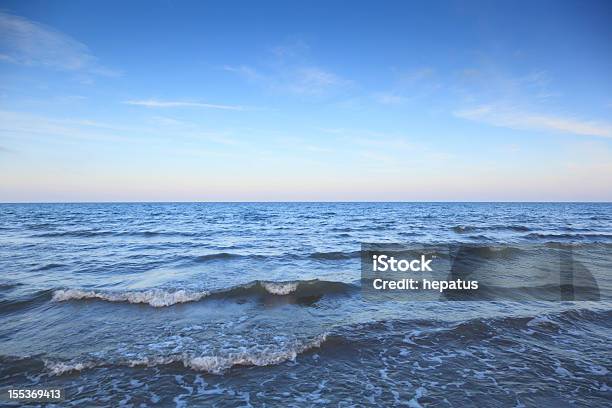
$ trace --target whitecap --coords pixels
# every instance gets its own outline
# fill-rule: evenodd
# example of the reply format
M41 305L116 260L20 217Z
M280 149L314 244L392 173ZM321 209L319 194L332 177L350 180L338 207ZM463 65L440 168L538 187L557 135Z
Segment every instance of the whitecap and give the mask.
M261 282L261 284L268 293L275 295L287 295L296 291L298 286L298 282Z
M323 334L305 342L296 342L284 348L278 348L270 346L257 350L251 350L217 355L203 356L196 356L186 353L179 355L153 356L135 359L111 362L107 361L80 361L58 362L45 361L45 367L54 375L61 375L65 373L103 366L110 364L115 365L126 365L130 367L137 367L141 366L150 367L178 363L193 370L206 372L212 374L222 374L227 370L236 366L259 366L276 365L288 361L294 361L298 355L314 348L320 347L327 338L327 334Z
M170 291L159 289L155 289L139 291L107 292L90 291L77 289L68 289L64 290L58 290L54 292L52 300L60 302L61 301L89 299L99 299L112 302L145 303L155 307L161 307L170 306L176 304L197 301L209 295L208 291L190 291L182 290Z
M52 375L60 375L71 372L76 371L81 371L85 369L91 368L95 366L95 364L91 362L57 362L45 361L45 367L49 370Z

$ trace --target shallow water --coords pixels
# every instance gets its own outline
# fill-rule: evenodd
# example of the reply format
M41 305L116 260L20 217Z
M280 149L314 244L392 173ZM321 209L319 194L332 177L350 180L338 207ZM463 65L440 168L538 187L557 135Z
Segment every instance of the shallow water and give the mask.
M612 204L314 203L167 204L0 204L0 387L65 387L68 404L106 406L181 406L199 403L221 406L401 405L484 406L604 406L612 399L610 384L612 323L611 277L607 254L612 248ZM467 243L488 246L547 245L554 242L595 248L600 255L585 266L595 272L602 300L583 302L416 302L368 301L361 294L359 249L362 242L429 244Z

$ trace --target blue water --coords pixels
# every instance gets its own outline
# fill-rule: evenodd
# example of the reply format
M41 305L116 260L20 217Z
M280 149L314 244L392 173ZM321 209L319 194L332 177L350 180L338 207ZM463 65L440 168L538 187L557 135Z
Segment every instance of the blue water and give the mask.
M612 397L610 385L612 318L610 255L612 247L612 204L360 203L207 203L127 204L1 204L0 214L0 387L60 386L66 389L67 404L82 406L180 406L197 404L225 406L248 405L258 406L367 405L527 406L608 405ZM602 300L582 302L371 302L361 296L359 249L362 242L426 244L468 243L494 247L561 243L597 251L588 268L595 271Z

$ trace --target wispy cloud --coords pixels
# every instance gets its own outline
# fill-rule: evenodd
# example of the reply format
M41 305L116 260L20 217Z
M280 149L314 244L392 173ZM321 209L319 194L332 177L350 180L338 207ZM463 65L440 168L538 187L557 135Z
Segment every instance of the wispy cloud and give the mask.
M468 109L459 110L454 112L455 116L461 118L484 123L496 126L517 129L558 132L589 136L612 137L612 124L603 122L593 121L587 121L571 117L565 117L526 112L510 108L499 107L494 105L481 105Z
M562 95L563 85L548 71L536 68L510 72L507 67L500 66L490 58L483 57L480 64L458 72L453 90L460 99L456 101L458 108L451 112L455 117L499 127L532 131L562 133L585 136L612 137L612 123L604 120L594 120L572 113L570 106L562 107L558 97Z
M393 92L380 92L372 94L375 101L381 104L388 105L398 105L406 102L408 98L397 94Z
M16 138L21 139L25 137L32 137L36 138L43 137L66 138L78 140L87 140L109 142L118 142L130 139L127 135L133 135L136 129L129 127L124 127L83 119L72 118L68 119L64 118L52 118L29 113L0 110L0 136L7 138Z
M123 129L109 125L88 120L76 119L61 119L49 118L28 113L5 111L0 111L0 136L5 138L42 137L54 137L84 140L93 140L109 142L115 142L127 140L123 133L128 133Z
M255 69L251 67L245 65L235 66L231 66L227 65L222 68L226 71L237 74L248 80L255 81L262 80L267 79Z
M294 42L289 44L273 47L267 57L265 64L252 65L224 66L224 70L238 75L250 82L275 91L280 91L298 95L310 96L325 95L345 89L351 86L353 82L317 64L306 54L309 49L308 45L303 42Z
M289 73L285 86L292 92L300 94L321 94L329 90L350 85L351 82L331 72L317 67L312 66L308 67L300 67L295 69Z
M148 108L179 108L183 107L192 108L216 109L225 110L234 110L238 111L245 110L243 106L214 104L198 102L182 101L178 101L156 100L151 99L147 100L133 100L123 101L124 104L147 107Z
M433 78L435 72L433 68L429 67L420 67L422 68L415 69L407 72L403 72L400 76L400 82L404 83L408 83L412 84L428 80Z
M135 125L115 125L79 118L54 118L29 113L0 110L0 137L7 139L19 139L28 138L59 141L63 140L76 141L86 141L108 143L126 142L148 144L154 139L159 141L168 139L168 130L172 131L174 141L198 143L239 146L241 141L232 137L226 132L212 131L194 123L187 123L169 118L157 117L151 118L154 126Z
M166 126L179 126L184 125L184 122L173 118L162 116L153 116L152 118L151 116L151 121L157 125Z
M415 145L407 140L410 139L402 134L391 133L359 129L337 128L318 128L319 131L333 135L340 138L346 143L384 150L394 151L413 148Z
M273 47L271 49L271 53L280 58L302 58L310 52L310 46L303 40L298 38L294 38L294 39Z
M499 66L495 63L485 58L485 62L456 72L452 89L466 102L477 104L484 104L502 101L515 105L529 101L534 104L545 104L561 95L560 88L555 83L550 73L544 70L536 69L520 72L513 72L504 67Z
M343 128L316 128L316 130L326 133L337 135L339 135L347 133L347 129Z
M435 91L439 90L442 86L440 82L436 77L436 71L430 67L422 67L417 69L396 72L396 78L390 90L388 90L371 94L372 99L379 104L388 105L399 105L432 95Z
M352 82L330 71L317 66L288 66L276 67L272 70L258 69L244 65L239 66L224 66L225 70L239 75L250 82L263 86L272 90L286 92L298 95L324 95L350 86Z
M86 45L52 28L36 22L0 11L0 61L23 65L40 66L69 71L76 71L108 76L118 76L119 72L100 65L97 59L90 51Z

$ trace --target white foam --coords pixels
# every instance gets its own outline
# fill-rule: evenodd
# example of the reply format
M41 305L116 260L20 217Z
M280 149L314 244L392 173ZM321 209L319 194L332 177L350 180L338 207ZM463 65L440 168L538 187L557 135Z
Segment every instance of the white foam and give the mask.
M220 374L231 367L239 365L252 366L263 366L280 364L286 361L294 361L298 355L310 349L318 347L326 340L327 335L322 335L309 342L300 344L283 350L266 349L256 352L249 352L231 353L226 356L207 356L188 358L183 360L184 365L195 370L204 371L215 374Z
M140 291L108 292L89 291L77 289L69 289L65 290L58 290L53 293L53 301L62 301L88 299L100 299L112 302L144 303L156 307L170 306L176 304L197 301L209 295L208 291L188 291L184 290L170 291L159 289L155 289Z
M298 286L298 282L261 282L261 284L268 293L275 295L287 295L296 291Z
M219 355L197 356L185 353L176 355L167 355L149 356L136 359L113 361L77 361L59 362L45 361L45 367L49 370L51 375L60 375L75 371L115 364L131 367L145 366L150 367L180 363L187 368L212 374L222 374L227 370L235 366L263 366L280 364L287 361L294 361L298 355L311 349L320 347L327 338L327 334L322 334L309 341L303 342L295 342L284 347L272 346Z
M49 370L52 375L62 375L62 374L74 371L81 371L85 369L94 367L95 365L94 363L78 362L55 362L45 361L45 367Z
M239 353L233 353L226 356L207 356L186 358L182 361L185 366L199 371L203 371L215 374L220 374L231 367L240 365L249 366L263 366L280 364L285 361L294 361L298 354L298 350L286 350L274 351L271 350L254 353L245 352Z
M221 374L232 367L241 365L248 366L263 366L280 364L286 361L293 361L300 354L310 349L318 347L326 340L327 335L325 334L316 337L311 341L304 343L299 343L285 349L281 349L270 347L265 348L262 350L251 350L242 352L230 353L223 355L199 356L186 355L170 356L149 358L149 357L129 361L128 365L132 367L139 366L146 366L150 367L175 363L180 362L186 367L198 371L202 371L214 374Z

